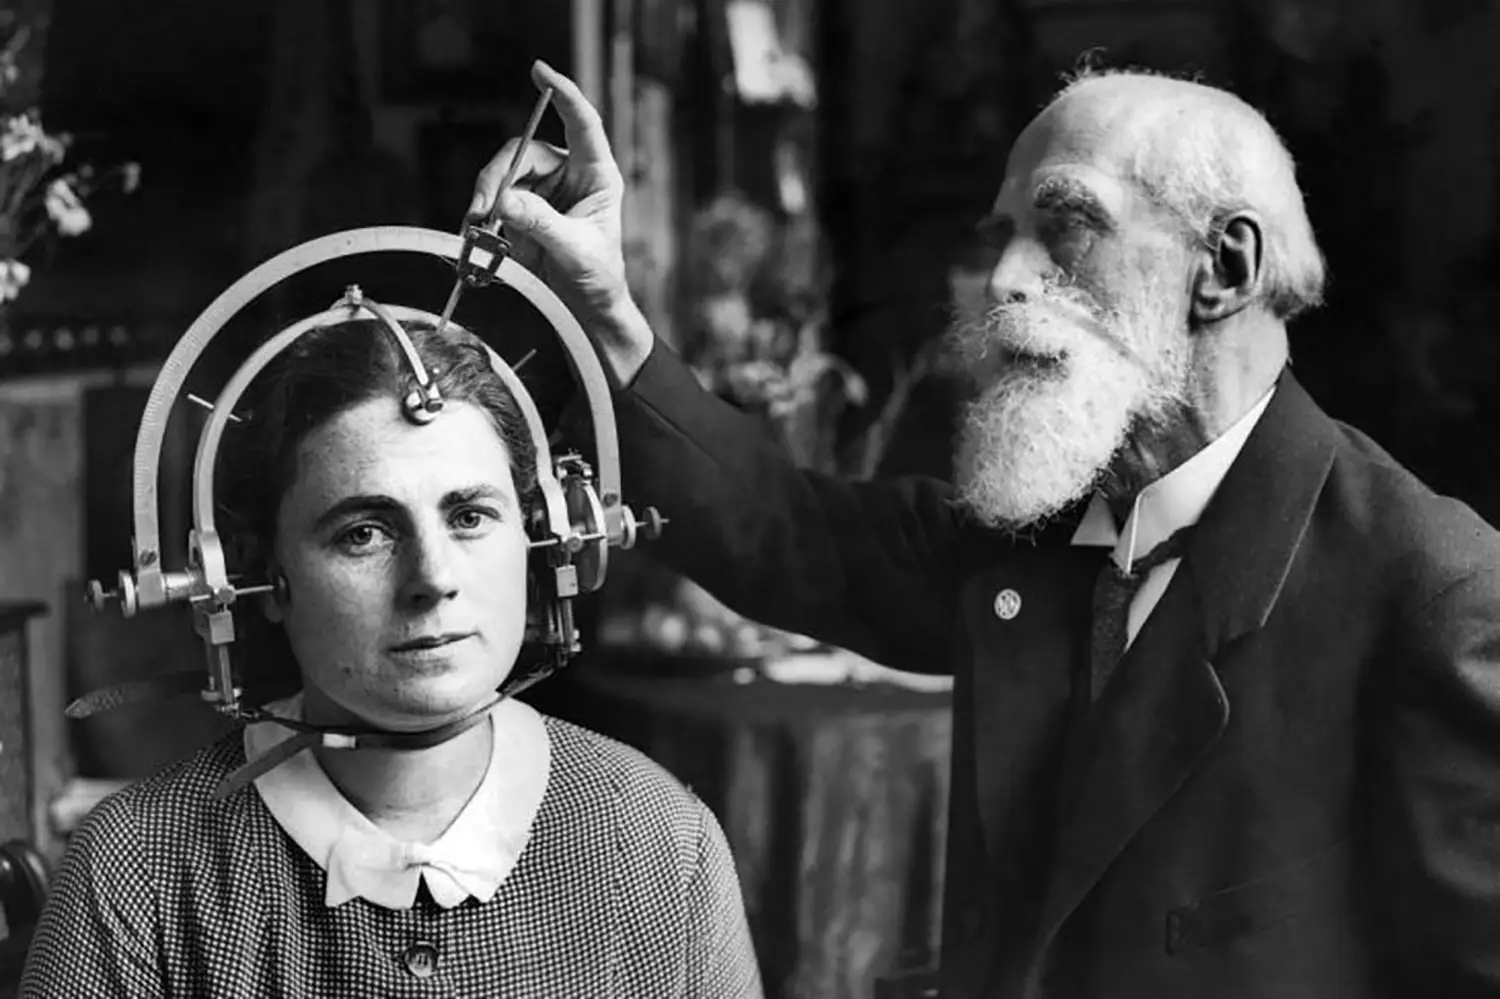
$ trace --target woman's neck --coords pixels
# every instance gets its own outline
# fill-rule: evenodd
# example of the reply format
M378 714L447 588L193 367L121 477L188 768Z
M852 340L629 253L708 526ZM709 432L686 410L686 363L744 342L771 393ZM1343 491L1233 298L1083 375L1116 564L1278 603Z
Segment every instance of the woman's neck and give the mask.
M348 801L378 827L401 841L429 843L438 838L454 821L485 778L493 753L493 720L487 719L444 743L417 750L366 749L346 750L315 747L314 755L333 784Z

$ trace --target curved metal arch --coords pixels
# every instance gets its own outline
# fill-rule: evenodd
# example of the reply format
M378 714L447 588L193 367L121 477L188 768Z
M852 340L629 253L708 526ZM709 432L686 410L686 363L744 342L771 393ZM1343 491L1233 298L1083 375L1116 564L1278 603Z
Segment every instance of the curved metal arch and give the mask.
M220 330L238 313L268 289L300 271L341 257L374 252L417 252L457 261L465 248L459 235L419 227L377 226L339 232L299 244L261 263L220 294L195 320L162 365L142 417L135 448L133 489L134 521L133 548L137 596L140 607L157 606L167 601L167 582L161 560L158 496L160 459L167 421L193 366ZM610 400L610 390L596 353L576 320L551 290L522 265L507 257L495 271L498 279L516 289L547 319L562 342L571 367L588 400L596 446L597 473L607 532L613 539L627 530L621 499L618 442ZM217 413L222 423L229 411L221 408ZM489 259L483 248L473 251Z
M205 579L209 592L219 592L221 587L232 590L221 552L205 550L218 546L214 498L215 474L222 437L235 407L253 380L270 362L303 335L319 327L356 318L364 311L383 313L396 322L416 320L438 324L440 316L415 308L362 301L345 301L324 312L304 318L269 338L244 362L221 391L199 441L193 471L193 517L199 541ZM503 381L516 401L536 447L537 480L551 530L562 540L572 531L563 490L554 473L553 462L545 426L531 396L515 372L488 344L484 344L491 367ZM397 329L396 338L409 348L405 334ZM459 325L449 322L450 329L463 330Z

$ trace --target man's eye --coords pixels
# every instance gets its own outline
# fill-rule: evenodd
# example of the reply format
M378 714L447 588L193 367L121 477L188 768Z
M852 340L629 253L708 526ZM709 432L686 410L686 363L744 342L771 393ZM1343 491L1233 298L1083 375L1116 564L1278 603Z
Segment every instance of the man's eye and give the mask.
M1047 214L1042 221L1040 228L1045 232L1062 234L1076 232L1087 227L1087 220L1078 213L1069 211L1061 211Z
M1039 233L1049 245L1067 252L1077 252L1085 249L1096 233L1096 229L1088 219L1076 213L1064 212L1047 216L1039 226Z

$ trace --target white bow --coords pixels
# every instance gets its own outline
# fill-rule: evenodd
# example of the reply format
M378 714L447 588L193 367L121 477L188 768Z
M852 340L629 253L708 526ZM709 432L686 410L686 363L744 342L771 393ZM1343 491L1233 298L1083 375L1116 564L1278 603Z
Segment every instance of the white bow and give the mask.
M493 858L491 862L448 855L439 844L429 845L399 842L378 829L347 826L330 851L326 863L327 879L326 904L333 907L358 896L392 910L412 907L421 880L425 877L429 891L440 906L450 908L471 895L481 902L489 901L511 869L506 857Z

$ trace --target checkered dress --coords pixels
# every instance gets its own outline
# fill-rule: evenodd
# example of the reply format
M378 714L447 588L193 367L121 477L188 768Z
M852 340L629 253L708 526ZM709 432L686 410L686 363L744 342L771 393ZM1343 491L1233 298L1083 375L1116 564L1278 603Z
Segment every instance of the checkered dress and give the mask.
M109 797L93 810L69 842L28 957L20 997L257 997L554 997L656 999L660 997L761 997L762 990L732 859L717 820L697 798L647 758L605 737L547 717L553 757L550 778L529 845L493 900L442 909L423 890L411 910L391 911L358 898L332 909L324 906L325 874L283 831L252 788L218 803L210 795L220 780L245 760L238 732L159 774Z

